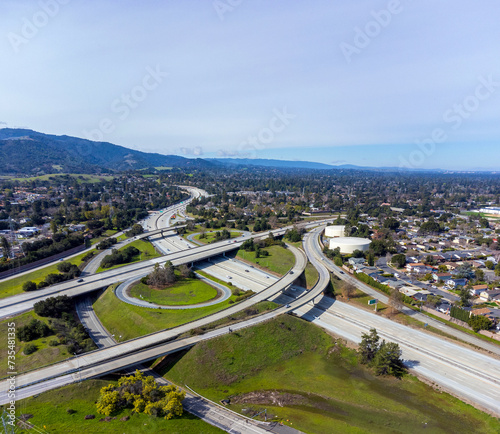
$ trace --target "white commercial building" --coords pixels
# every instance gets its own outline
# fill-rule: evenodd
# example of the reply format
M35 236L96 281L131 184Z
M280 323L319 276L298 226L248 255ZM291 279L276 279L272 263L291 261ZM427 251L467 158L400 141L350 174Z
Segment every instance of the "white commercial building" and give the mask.
M340 253L345 254L350 254L357 250L364 251L368 251L371 240L363 238L353 237L339 237L330 239L330 243L329 248L333 250L340 247Z

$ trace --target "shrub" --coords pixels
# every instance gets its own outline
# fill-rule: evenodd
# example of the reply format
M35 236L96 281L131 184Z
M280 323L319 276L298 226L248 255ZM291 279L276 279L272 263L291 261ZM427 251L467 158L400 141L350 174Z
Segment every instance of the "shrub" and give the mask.
M23 353L26 355L29 355L37 351L38 347L35 344L29 343L24 347Z
M28 281L24 283L22 288L24 292L25 291L33 291L37 289L37 284L31 281Z
M53 332L48 325L41 321L33 318L27 325L18 328L16 332L17 338L22 341L27 342L43 337L48 336Z

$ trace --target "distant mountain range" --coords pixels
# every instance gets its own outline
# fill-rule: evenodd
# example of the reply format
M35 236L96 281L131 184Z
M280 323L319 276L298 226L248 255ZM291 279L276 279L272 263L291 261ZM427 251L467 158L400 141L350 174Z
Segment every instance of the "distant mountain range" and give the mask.
M96 142L69 136L63 136L49 135L26 129L15 129L5 128L0 130L0 174L29 174L42 172L47 173L65 172L70 173L93 173L107 171L117 171L134 170L152 167L176 167L183 168L210 167L214 164L201 159L190 159L178 156L142 152L105 142Z
M277 160L273 159L199 158L194 159L173 155L166 155L138 151L106 142L96 142L64 135L60 136L44 134L27 129L17 129L5 128L0 130L0 174L10 174L65 173L98 173L116 171L136 170L159 167L188 168L196 169L234 166L253 167L273 167L285 169L343 170L390 171L400 170L394 167L364 167L346 164L337 166L314 162Z

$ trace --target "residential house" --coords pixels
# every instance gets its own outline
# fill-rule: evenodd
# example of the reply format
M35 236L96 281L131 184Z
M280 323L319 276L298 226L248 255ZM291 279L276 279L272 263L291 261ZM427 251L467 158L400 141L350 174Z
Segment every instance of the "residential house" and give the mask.
M489 290L488 289L488 285L484 284L480 285L474 285L470 290L471 295L478 296L479 296L481 292Z
M433 276L434 281L439 282L444 282L451 278L453 276L449 273L433 273L432 278Z
M482 300L487 301L500 301L500 289L496 289L492 290L482 291L479 296Z
M471 314L484 316L491 320L493 323L497 323L497 318L493 309L489 308L481 308L477 309L473 309Z
M453 278L446 280L445 285L451 288L455 288L459 286L465 286L467 283L467 279L463 278Z

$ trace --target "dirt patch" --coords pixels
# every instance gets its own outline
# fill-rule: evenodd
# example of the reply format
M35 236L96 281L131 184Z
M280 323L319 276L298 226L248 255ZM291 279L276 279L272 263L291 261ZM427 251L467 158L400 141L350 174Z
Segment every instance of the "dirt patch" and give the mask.
M231 404L254 404L279 406L280 407L298 405L303 405L307 403L307 399L303 396L299 394L295 394L291 393L274 390L272 391L256 391L229 398Z

